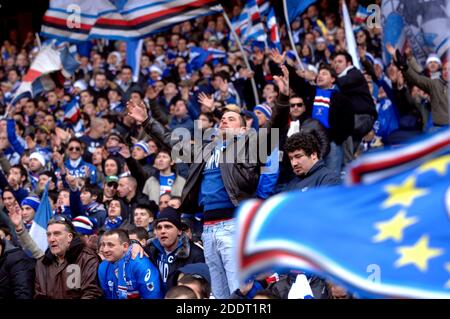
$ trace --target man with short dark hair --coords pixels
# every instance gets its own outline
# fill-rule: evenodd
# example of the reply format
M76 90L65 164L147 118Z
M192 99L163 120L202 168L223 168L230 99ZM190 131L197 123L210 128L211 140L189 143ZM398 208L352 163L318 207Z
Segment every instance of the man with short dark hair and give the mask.
M154 238L153 231L153 222L156 215L158 211L158 207L154 201L150 201L150 205L144 204L139 204L134 208L133 215L133 222L137 227L141 227L147 231L150 238Z
M136 178L132 176L124 176L119 179L118 184L117 193L119 197L123 200L127 207L127 215L126 213L127 218L132 220L131 215L133 212L135 207L139 204L148 203L148 198L145 196L138 190Z
M162 294L160 284L160 277L156 268L146 256L134 259L131 258L131 250L129 237L126 231L122 229L115 229L104 232L101 241L101 250L105 259L100 265L98 271L99 280L106 299L155 299L162 298Z
M372 128L377 116L377 113L374 101L370 93L368 84L362 72L353 66L353 61L351 55L345 51L339 51L332 54L333 66L337 74L336 83L341 93L350 99L355 117L354 128L352 137L353 141L353 151L357 149L363 138Z
M344 152L342 144L352 135L354 126L354 115L350 100L336 89L335 84L337 77L336 72L329 65L322 63L319 68L319 72L317 77L315 86L303 79L299 79L295 84L298 90L305 99L311 101L312 119L319 121L326 131L330 144L330 150L327 155L321 154L328 168L329 168L339 175L341 171L344 161Z
M128 230L128 232L130 240L139 242L139 244L143 247L145 247L146 246L148 241L150 238L149 234L145 228L141 227L133 227Z
M191 241L182 233L185 227L181 221L179 212L170 207L166 207L159 215L154 224L154 228L156 236L145 249L146 252L159 269L163 283L164 291L166 291L174 285L173 275L176 270L188 264L195 263L205 263L203 251Z
M85 161L82 157L83 152L82 143L79 139L74 137L69 140L67 150L68 159L62 163L58 163L59 167L64 166L66 172L70 175L81 178L86 178L89 173L91 184L96 184L97 180L97 171L96 167L89 163ZM62 156L58 153L61 158L62 161ZM63 173L61 176L63 177Z
M308 189L328 185L336 185L340 183L339 177L332 171L327 168L320 157L320 149L317 139L312 134L296 133L287 139L285 146L285 150L288 154L293 170L296 176L286 187L286 191L296 190L307 191Z
M74 188L70 187L70 210L73 217L81 215L89 217L93 219L97 222L97 225L103 225L105 221L107 214L106 210L103 204L97 201L100 194L100 191L97 186L88 185L81 188L82 189Z
M132 92L138 90L138 91L142 91L142 89L139 84L133 81L133 72L132 68L128 65L124 65L120 73L119 80L117 81L118 87L119 92L122 97L122 103L124 104L130 99L131 95Z
M182 205L179 209L185 213L194 214L199 211L203 211L205 219L205 225L202 237L206 260L211 272L213 293L218 298L228 298L239 285L237 275L233 249L233 245L236 223L234 212L240 202L253 196L258 186L261 169L268 159L263 154L258 160L255 156L243 158L238 158L242 153L255 155L255 148L251 147L250 139L263 145L267 145L271 139L270 129L257 136L254 130L248 132L245 118L238 107L228 107L223 113L216 136L221 137L211 141L205 141L200 149L203 152L195 154L193 163L191 164L182 194ZM154 137L168 148L171 144L171 134L165 131L161 124L149 116L144 104L139 105L129 102L127 106L129 115L142 124L145 132ZM289 86L285 91L281 94L271 120L271 127L280 127L280 118L276 109L288 107ZM236 144L241 145L242 149L233 154ZM268 154L272 152L276 145L269 145ZM230 154L234 155L229 163L225 160ZM183 148L183 142L173 145L178 148ZM283 80L288 83L288 77ZM201 154L205 156L200 158Z

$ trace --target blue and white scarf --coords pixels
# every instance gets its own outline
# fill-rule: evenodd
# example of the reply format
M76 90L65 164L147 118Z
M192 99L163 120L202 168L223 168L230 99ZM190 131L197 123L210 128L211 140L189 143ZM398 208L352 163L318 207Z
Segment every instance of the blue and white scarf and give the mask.
M108 217L105 221L105 229L108 230L116 229L120 227L123 221L121 216L117 216L119 217Z
M322 125L328 129L329 127L329 115L330 101L333 89L323 89L316 87L316 95L314 101L312 113L312 118L320 121Z

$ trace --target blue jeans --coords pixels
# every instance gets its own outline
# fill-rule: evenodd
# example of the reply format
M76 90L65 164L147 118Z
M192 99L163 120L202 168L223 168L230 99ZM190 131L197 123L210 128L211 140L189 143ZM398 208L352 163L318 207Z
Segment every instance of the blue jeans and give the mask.
M237 264L235 254L235 248L236 220L232 219L211 225L204 225L202 237L205 259L210 271L212 286L212 292L216 299L224 299L229 298L232 292L239 288L239 283L237 273Z
M334 142L330 142L330 150L328 154L325 158L325 165L339 176L341 175L342 168L344 161L344 149L342 145L338 145Z

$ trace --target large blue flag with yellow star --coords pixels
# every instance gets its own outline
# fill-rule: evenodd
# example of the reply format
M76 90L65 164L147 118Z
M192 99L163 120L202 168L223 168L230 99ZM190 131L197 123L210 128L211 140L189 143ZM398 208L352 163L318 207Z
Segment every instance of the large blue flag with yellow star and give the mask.
M239 230L238 235L239 244L238 257L242 279L267 270L298 269L315 273L337 282L364 297L441 298L450 298L450 130L433 136L436 147L426 154L421 154L425 161L417 162L417 157L412 156L416 165L409 166L402 162L405 169L370 183L347 186L339 186L300 192L283 193L263 202L252 200L243 204L238 215ZM390 154L380 153L380 161L390 158ZM426 139L419 143L430 146ZM422 152L422 148L415 146L416 152ZM436 143L436 136L440 137Z

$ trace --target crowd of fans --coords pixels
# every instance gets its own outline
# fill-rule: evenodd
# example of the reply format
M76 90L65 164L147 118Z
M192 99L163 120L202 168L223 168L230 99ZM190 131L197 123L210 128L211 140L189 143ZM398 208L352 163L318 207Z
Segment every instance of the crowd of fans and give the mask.
M382 60L381 29L355 22L358 0L349 1L362 70L355 68L347 49L345 35L339 12L330 9L330 1L324 0L310 7L290 25L302 65L297 64L281 22L282 52L256 44L248 46L251 69L247 69L222 16L208 16L174 26L171 30L145 39L138 80L133 82L133 69L125 63L126 42L92 39L86 54L79 57L81 64L72 79L49 81L44 94L10 103L37 51L37 41L32 33L20 44L15 33L2 43L0 63L0 167L0 183L3 207L0 214L0 298L248 298L350 298L352 294L317 276L294 272L261 274L243 284L239 283L235 257L236 208L245 200L251 198L266 199L280 192L312 189L341 183L345 165L364 152L387 145L399 145L418 135L448 125L447 81L449 68L435 55L430 55L425 66L418 65L409 49L403 54L387 46L393 62L387 65ZM272 128L279 128L279 144L269 148L263 159L225 162L220 160L235 139L242 140L250 154L252 136L262 143L270 138ZM48 249L43 252L30 231L47 186L53 216L47 226ZM190 58L191 47L211 48L226 51L226 58L212 58L196 67ZM199 146L204 160L188 161L174 155L190 145ZM65 106L75 98L80 106L81 123L74 123L65 117ZM191 137L180 142L170 134L179 128ZM256 105L251 82L254 78L261 103ZM194 131L212 132L194 140ZM234 6L231 17L240 13L242 6Z

